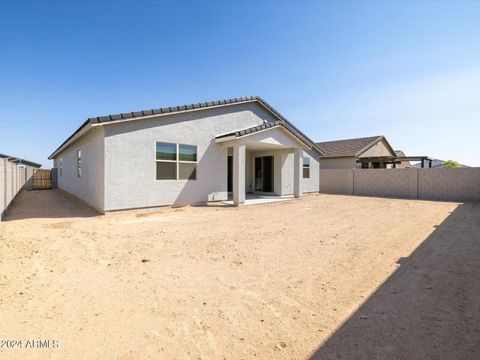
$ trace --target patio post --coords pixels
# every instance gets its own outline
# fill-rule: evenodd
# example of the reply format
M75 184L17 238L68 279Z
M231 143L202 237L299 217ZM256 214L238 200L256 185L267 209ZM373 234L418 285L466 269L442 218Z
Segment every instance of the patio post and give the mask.
M243 141L235 141L233 148L233 177L232 181L233 189L233 201L235 206L239 206L245 202L245 171L246 151L246 147Z
M294 153L294 195L297 199L303 195L302 183L303 173L303 149L301 148L295 148Z

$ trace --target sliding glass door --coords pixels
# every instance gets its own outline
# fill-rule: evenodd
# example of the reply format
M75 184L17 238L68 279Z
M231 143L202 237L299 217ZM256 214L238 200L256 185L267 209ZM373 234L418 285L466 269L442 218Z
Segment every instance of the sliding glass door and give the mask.
M262 157L255 157L254 172L255 175L254 190L260 192L273 192L274 186L273 160L273 156L266 156Z

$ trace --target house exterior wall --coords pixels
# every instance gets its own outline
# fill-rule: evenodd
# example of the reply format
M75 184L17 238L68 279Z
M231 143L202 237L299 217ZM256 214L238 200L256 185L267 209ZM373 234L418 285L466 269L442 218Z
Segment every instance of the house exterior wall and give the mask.
M359 156L359 158L372 157L392 156L396 156L396 154L391 152L388 148L385 142L386 141L382 139L382 140L378 142L373 146Z
M104 211L105 200L104 185L105 180L104 161L104 131L103 127L98 127L93 129L68 147L54 158L54 167L58 169L58 188L71 194L81 199L99 211ZM77 177L77 150L81 150L82 154L81 159L81 177ZM60 158L62 158L62 169L60 172Z
M247 192L254 192L254 186L255 176L254 169L254 158L260 156L274 156L274 193L281 196L293 194L294 178L294 152L290 149L280 149L276 150L252 151L247 154L248 159L247 164ZM302 179L304 193L319 191L319 164L317 159L312 155L304 153L305 156L311 157L310 164L310 178L306 179Z
M411 168L413 167L409 161L402 161L401 163L396 165L397 168Z
M214 141L215 136L262 124L266 121L270 122L274 121L273 115L255 102L169 115L162 117L105 125L105 211L166 205L182 205L207 201L227 200L227 160L228 148ZM155 146L156 142L166 142L193 145L197 145L197 180L156 180Z
M310 178L306 179L302 179L303 192L306 193L319 192L320 176L320 167L319 154L312 150L308 150L304 151L303 156L308 156L310 159ZM293 155L292 157L292 169L293 167Z
M258 156L274 156L274 193L278 195L292 195L294 191L294 157L293 148L301 146L281 129L275 129L269 132L254 134L253 136L249 136L247 144L252 144L256 141L259 142L290 147L286 148L257 151L249 151L247 155L248 159L247 164L247 192L252 192L254 189L254 158ZM304 150L302 155L310 158L310 178L304 179L302 174L302 186L305 193L319 191L319 156L315 151L311 150L306 151Z
M282 173L283 169L282 158L285 154L288 154L288 150L282 150L247 151L247 161L246 163L247 167L246 175L247 173L246 184L246 192L254 192L255 176L255 157L273 156L274 160L273 168L274 168L273 180L274 184L274 193L277 195L283 195L284 178L282 180Z
M321 170L326 169L354 169L356 166L356 159L352 157L346 157L344 158L320 158L320 168Z

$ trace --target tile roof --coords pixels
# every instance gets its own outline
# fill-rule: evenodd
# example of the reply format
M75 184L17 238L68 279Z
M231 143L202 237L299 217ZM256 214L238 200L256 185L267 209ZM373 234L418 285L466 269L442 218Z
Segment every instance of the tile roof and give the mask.
M239 130L229 133L216 136L216 139L219 139L233 136L238 137L253 133L284 124L280 121L274 121L276 122L271 122L265 123L261 125L256 126L245 129Z
M161 108L109 115L93 117L88 119L69 137L50 155L49 159L53 158L54 155L78 133L89 124L96 124L111 123L119 121L158 115L179 113L177 112L200 110L221 106L250 102L258 102L261 104L277 117L281 123L310 146L320 152L313 141L297 128L275 109L259 96L249 96L247 97L233 98L192 104Z
M323 157L354 157L373 144L385 137L382 136L371 136L373 137L356 138L352 139L338 140L333 141L321 142L316 143L317 147L326 155Z

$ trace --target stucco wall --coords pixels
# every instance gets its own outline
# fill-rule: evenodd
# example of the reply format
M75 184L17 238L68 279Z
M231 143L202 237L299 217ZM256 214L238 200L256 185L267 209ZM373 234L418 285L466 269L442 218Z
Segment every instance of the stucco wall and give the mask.
M343 169L321 169L320 174L320 192L325 193L386 197L452 201L480 201L480 168L440 169L426 169L409 168L405 169L357 169L353 170Z
M385 142L385 140L383 140L377 143L362 154L359 156L360 158L371 157L392 156L396 156L396 154L391 152L388 148Z
M105 177L106 181L105 196L105 210L112 210L167 205L181 205L198 202L227 199L227 158L228 148L214 142L215 136L240 129L259 125L265 121L274 121L272 115L256 103L246 103L233 106L229 106L142 120L113 124L105 126ZM196 145L198 154L197 180L156 180L155 169L155 145L156 141Z
M56 156L54 160L54 167L58 169L57 185L59 189L63 190L81 199L95 208L101 211L104 209L105 200L104 191L104 146L103 127L99 127L93 129L88 133ZM82 154L81 165L81 177L77 177L77 150L81 150ZM60 173L60 158L62 158L62 170Z
M247 151L247 161L246 163L247 167L246 172L247 176L246 181L246 192L254 192L255 176L255 157L273 156L274 160L273 169L274 167L274 193L278 195L283 195L283 188L287 179L283 179L282 176L283 166L282 159L287 153L288 155L288 150L266 150L262 151Z
M310 158L310 178L306 179L302 179L303 193L319 192L319 183L320 169L319 154L312 150L305 150L302 156L306 156ZM292 172L293 170L293 153L292 155Z
M321 169L354 169L356 166L356 159L352 157L353 158L320 158L320 165Z

